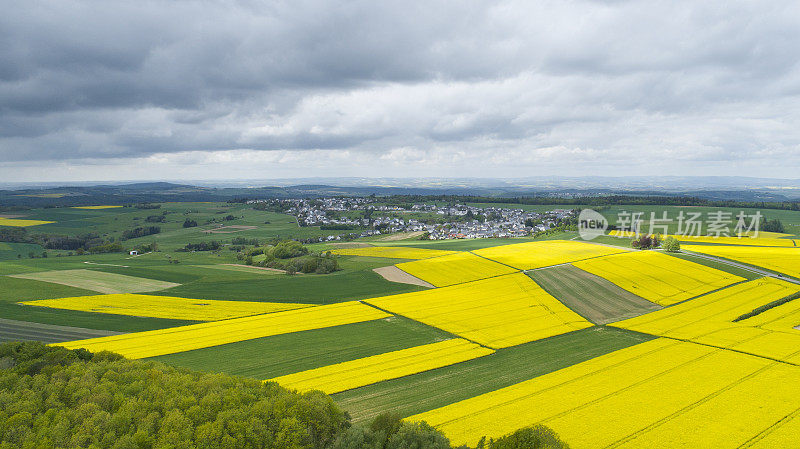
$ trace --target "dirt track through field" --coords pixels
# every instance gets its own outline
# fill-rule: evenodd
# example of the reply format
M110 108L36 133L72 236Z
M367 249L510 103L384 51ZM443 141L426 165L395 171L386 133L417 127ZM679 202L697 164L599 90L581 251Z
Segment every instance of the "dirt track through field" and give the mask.
M0 318L0 342L11 341L25 341L36 340L48 343L53 343L122 334L119 332L88 329L84 328L52 325L6 319Z
M377 273L390 282L402 283L421 286L430 288L434 288L433 285L406 272L394 266L388 266L384 267L376 268L372 270Z

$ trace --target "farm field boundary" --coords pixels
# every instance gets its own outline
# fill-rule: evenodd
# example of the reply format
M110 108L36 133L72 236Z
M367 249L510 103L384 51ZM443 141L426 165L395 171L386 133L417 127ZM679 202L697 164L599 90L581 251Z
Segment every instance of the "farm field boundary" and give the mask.
M628 291L657 304L665 306L677 303L745 280L746 279L734 275L683 259L671 257L660 252L652 251L638 251L590 259L572 263L578 268L601 277Z
M508 348L497 350L494 354L460 363L370 385L334 394L334 400L351 414L355 422L367 421L384 412L389 411L408 416L440 407L483 394L543 375L627 347L651 340L656 337L615 328L593 327Z
M419 292L368 299L363 301L386 311L406 317L443 330L494 349L511 346L592 326L592 324L554 298L522 272L487 279Z
M175 297L134 294L110 294L29 301L21 303L32 306L102 313L146 317L189 320L198 321L213 321L296 309L312 306L308 304L236 301L190 299Z
M573 447L578 449L604 447L638 448L708 447L711 441L714 446L737 447L766 430L780 425L784 417L800 408L800 399L790 393L800 388L800 369L760 358L686 342L664 339L657 339L600 357L505 388L410 417L409 420L424 420L443 431L454 444L475 444L484 435L498 437L534 422L540 422L552 428ZM683 382L686 378L697 379L693 382ZM712 422L706 416L718 416Z
M245 376L255 379L267 379L375 355L453 338L450 334L405 318L393 316L388 318L272 336L154 357L157 361L198 370L212 371Z
M489 355L495 351L463 339L457 338L434 343L413 347L331 365L270 379L287 388L305 391L317 389L329 394L340 392L390 379L398 378Z
M573 310L595 324L604 324L641 315L661 309L660 306L625 290L605 279L577 268L572 265L561 265L527 272L530 277L549 293Z
M84 348L94 352L105 350L120 353L128 358L135 359L158 356L269 336L385 318L390 315L358 302L346 302L323 306L319 306L240 318L198 324L173 328L92 339L67 342L62 345L69 349Z
M435 286L421 279L406 272L395 266L374 268L373 271L388 281L413 285L429 288L434 288Z

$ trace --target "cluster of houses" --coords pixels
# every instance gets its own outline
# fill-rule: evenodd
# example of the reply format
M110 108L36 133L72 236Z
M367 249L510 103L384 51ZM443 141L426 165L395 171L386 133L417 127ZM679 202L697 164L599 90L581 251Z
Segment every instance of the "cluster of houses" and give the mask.
M330 230L359 230L346 236L347 238L364 237L381 234L404 232L419 232L433 240L505 237L524 237L558 226L576 217L577 210L557 209L541 212L499 207L484 207L461 204L439 205L426 203L408 204L402 206L381 204L380 198L364 197L254 200L250 203L269 202L296 217L300 226L321 226ZM328 236L324 240L338 240L344 236Z

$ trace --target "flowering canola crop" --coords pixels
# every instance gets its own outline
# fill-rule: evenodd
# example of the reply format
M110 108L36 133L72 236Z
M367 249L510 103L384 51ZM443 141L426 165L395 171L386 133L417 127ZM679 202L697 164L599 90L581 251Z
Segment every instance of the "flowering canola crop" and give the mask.
M307 304L214 300L192 299L175 297L133 294L110 294L104 295L83 296L22 302L22 304L36 306L80 311L160 318L206 321L212 321L296 309L311 306Z
M137 359L181 352L258 338L379 319L392 316L372 307L354 301L273 313L150 331L133 333L53 344L71 349L85 348L93 352L106 350L118 353L132 359Z
M413 347L300 372L271 379L285 387L305 391L315 389L331 394L386 380L413 374L469 360L490 354L494 351L463 339L453 339L440 342Z
M574 448L620 447L631 448L720 447L737 447L772 429L780 431L784 425L796 425L784 422L786 416L800 408L800 398L791 392L800 389L800 368L765 359L697 344L666 339L657 339L571 366L567 368L437 409L410 417L409 420L423 420L443 431L453 443L475 445L482 436L498 437L525 426L541 423L552 428Z
M682 250L690 251L728 259L760 267L777 272L800 278L800 248L751 247L737 246L688 245L682 245Z
M772 302L788 297L800 291L800 286L784 281L771 278L762 278L733 286L677 305L644 315L615 323L613 326L651 334L685 340L743 352L795 364L800 364L800 332L789 330L771 329L767 327L757 327L761 320L757 314L754 318L733 322L738 318ZM766 318L767 322L772 314L767 314Z
M745 280L745 279L723 271L653 251L638 251L585 260L573 263L578 268L606 279L620 287L652 302L666 306Z
M19 227L24 227L41 225L45 224L54 223L53 221L31 220L26 219L22 219L4 218L0 217L0 226Z
M572 241L556 240L532 242L499 246L472 251L478 255L519 269L526 270L572 262L589 258L626 252L626 250L588 243Z
M397 264L396 266L402 270L435 286L440 287L487 278L516 272L517 270L508 266L480 257L468 252L462 252L444 256Z
M740 324L757 327L764 329L786 332L800 332L797 328L800 326L800 299L796 299L791 301L769 309L757 315L738 322Z
M370 299L364 301L383 309L441 329L493 348L508 347L592 326L592 324L559 302L523 273L516 273L482 280L424 291Z

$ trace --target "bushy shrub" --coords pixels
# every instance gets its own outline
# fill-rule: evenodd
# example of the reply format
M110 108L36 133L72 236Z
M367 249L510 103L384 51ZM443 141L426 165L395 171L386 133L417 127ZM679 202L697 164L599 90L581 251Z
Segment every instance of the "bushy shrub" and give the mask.
M651 235L642 235L638 238L633 240L631 244L633 248L643 250L648 249L655 248L659 246L660 242L657 236Z
M272 256L279 259L285 259L292 258L308 254L309 250L299 242L291 240L288 240L277 244L272 250Z
M555 432L548 428L542 425L534 425L534 426L522 428L508 435L502 437L496 440L490 440L488 445L482 445L487 449L569 449L568 445L559 439Z

